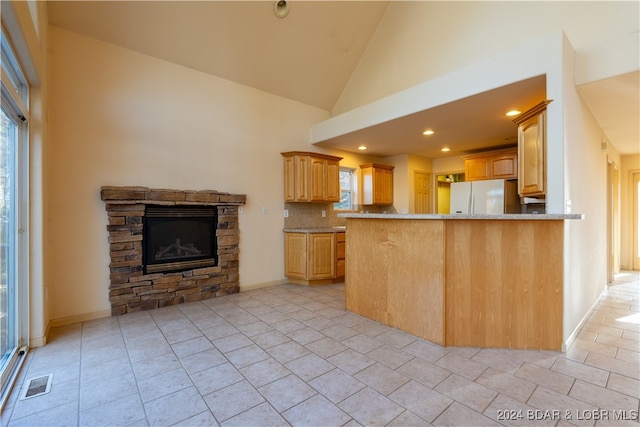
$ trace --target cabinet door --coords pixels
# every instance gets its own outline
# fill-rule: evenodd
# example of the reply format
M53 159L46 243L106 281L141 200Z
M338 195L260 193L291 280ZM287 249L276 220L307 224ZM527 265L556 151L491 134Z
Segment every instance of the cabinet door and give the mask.
M312 233L308 235L309 237L309 274L308 279L330 279L334 277L335 271L335 233Z
M307 233L285 233L285 277L306 279L308 274L307 261Z
M502 155L494 156L491 157L491 177L494 179L517 179L517 162L518 164L517 153L506 153Z
M312 157L310 160L311 164L311 201L322 201L326 200L325 182L326 170L326 160Z
M465 181L482 180L491 179L490 162L488 157L480 157L476 158L465 159Z
M386 199L385 194L386 175L384 169L374 168L373 175L373 204L384 204Z
M310 188L311 181L310 170L310 158L306 156L295 156L295 201L311 201Z
M382 204L389 205L393 204L393 170L384 170L384 188L383 199Z
M336 267L335 278L343 278L345 275L346 251L345 233L341 232L336 234Z
M545 122L546 112L543 112L520 124L518 133L520 161L519 170L519 192L521 196L530 195L540 195L545 194Z
M296 185L295 162L295 156L284 157L284 184L285 182L284 191L284 197L285 201L290 202L296 200Z
M340 174L339 161L326 160L326 200L330 202L339 202L341 193L340 186Z
M388 169L380 168L374 168L373 173L373 204L380 205L389 205L393 204L393 171Z

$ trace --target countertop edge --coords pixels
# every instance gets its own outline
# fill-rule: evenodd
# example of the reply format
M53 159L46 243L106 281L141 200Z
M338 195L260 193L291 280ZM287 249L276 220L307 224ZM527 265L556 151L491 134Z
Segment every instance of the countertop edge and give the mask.
M585 214L505 214L499 215L477 214L402 214L358 213L343 213L336 215L340 218L353 219L395 219L418 220L577 220L581 220L585 218Z
M334 233L345 232L345 226L337 226L335 227L317 227L295 228L284 228L282 232L297 233Z

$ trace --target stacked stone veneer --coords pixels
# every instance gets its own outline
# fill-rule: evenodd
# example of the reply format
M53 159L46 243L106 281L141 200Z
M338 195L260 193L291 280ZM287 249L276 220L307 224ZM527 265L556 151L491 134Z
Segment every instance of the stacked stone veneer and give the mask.
M239 292L239 242L238 207L245 204L247 195L235 195L211 190L201 191L187 191L160 189L151 189L144 187L116 187L106 186L101 188L101 198L105 202L108 215L108 225L110 252L110 278L109 297L112 315L116 315L206 299ZM201 268L177 272L144 274L142 256L143 222L146 205L177 205L218 206L218 220L216 232L217 242L218 266Z

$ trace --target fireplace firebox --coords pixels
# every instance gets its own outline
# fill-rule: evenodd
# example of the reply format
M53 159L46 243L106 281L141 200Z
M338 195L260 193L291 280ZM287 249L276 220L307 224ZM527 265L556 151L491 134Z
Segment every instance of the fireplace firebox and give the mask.
M161 272L180 271L190 269L208 267L217 265L216 231L217 219L217 208L213 206L160 206L146 205L143 227L143 265L145 274L149 274Z

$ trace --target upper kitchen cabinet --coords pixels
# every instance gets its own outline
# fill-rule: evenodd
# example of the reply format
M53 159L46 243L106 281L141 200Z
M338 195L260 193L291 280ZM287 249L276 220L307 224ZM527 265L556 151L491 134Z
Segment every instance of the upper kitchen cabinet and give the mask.
M339 161L343 158L323 154L306 152L293 151L281 153L284 158L284 179L285 201L290 202L336 202L340 200Z
M368 164L360 165L361 173L361 192L363 205L393 205L393 166L370 163Z
M470 156L464 157L465 169L465 180L468 181L494 179L517 179L518 175L518 155L517 148L503 150L481 153Z
M546 188L546 109L551 100L546 100L537 105L519 116L514 121L518 126L519 175L518 173L519 191L520 196L541 196L545 194Z

